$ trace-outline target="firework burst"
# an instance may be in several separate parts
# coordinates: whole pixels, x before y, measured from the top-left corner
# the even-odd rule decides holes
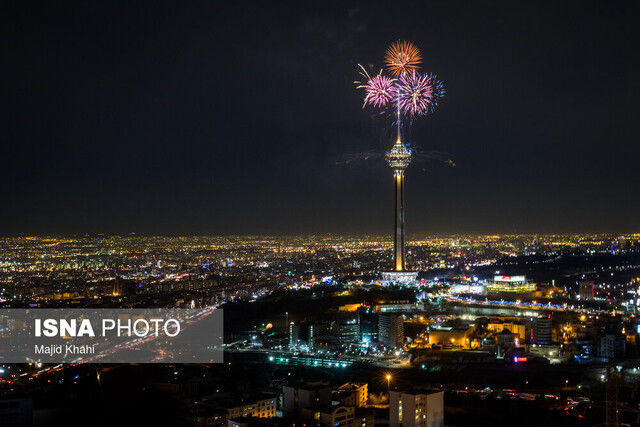
[[[414,72],[418,69],[421,59],[420,53],[417,47],[411,43],[406,41],[399,41],[392,44],[387,50],[385,57],[385,63],[392,76],[397,77]]]
[[[437,107],[438,103],[445,95],[445,89],[443,83],[437,79],[436,75],[432,74],[420,74],[413,72],[414,73],[402,75],[398,80],[396,88],[396,99],[399,110],[403,113],[412,117],[425,115],[431,113]]]
[[[364,89],[366,94],[364,100],[363,108],[368,104],[377,108],[384,108],[395,100],[396,93],[395,80],[382,75],[382,69],[375,77],[370,77],[365,68],[360,65],[358,66],[362,69],[361,74],[365,80],[362,82],[354,82],[360,86],[356,87]]]

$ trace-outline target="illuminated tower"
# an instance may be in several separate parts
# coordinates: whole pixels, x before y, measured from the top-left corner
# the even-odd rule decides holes
[[[411,153],[404,145],[401,140],[399,131],[396,143],[386,155],[386,158],[393,171],[394,178],[395,200],[394,239],[393,271],[401,272],[406,270],[405,255],[405,226],[404,199],[405,181],[404,172],[411,161]]]
[[[383,282],[400,284],[404,285],[415,284],[418,272],[411,272],[406,270],[405,245],[405,213],[404,202],[405,180],[404,173],[411,161],[412,155],[402,142],[400,130],[400,110],[398,107],[397,126],[397,138],[396,142],[389,152],[386,154],[386,158],[393,171],[395,199],[394,235],[394,250],[392,271],[382,272],[382,276]]]

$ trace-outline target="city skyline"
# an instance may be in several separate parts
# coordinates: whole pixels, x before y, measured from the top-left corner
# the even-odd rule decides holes
[[[382,157],[362,155],[387,149],[393,130],[382,130],[369,109],[362,113],[360,95],[353,87],[357,62],[376,73],[388,42],[408,38],[421,47],[425,68],[441,75],[448,89],[447,100],[433,116],[415,124],[405,139],[414,149],[438,154],[407,171],[407,235],[438,233],[630,232],[637,229],[640,210],[635,162],[639,149],[635,141],[638,85],[632,74],[639,57],[631,42],[637,30],[633,17],[638,5],[610,7],[595,2],[576,5],[499,4],[458,8],[453,4],[401,5],[308,10],[301,5],[280,3],[248,15],[230,4],[219,10],[207,4],[186,5],[175,12],[169,4],[139,5],[126,10],[110,5],[58,9],[41,8],[28,13],[16,5],[2,18],[11,43],[4,52],[12,66],[3,69],[3,96],[8,106],[2,122],[6,161],[0,177],[4,208],[0,214],[0,235],[99,233],[120,234],[249,234],[369,233],[389,230],[388,170]]]
[[[366,2],[334,5],[309,2],[159,2],[9,4],[0,19],[3,32],[0,139],[3,143],[0,173],[0,425],[5,426],[165,425],[206,427],[383,426],[531,426],[640,425],[640,182],[638,175],[639,54],[636,45],[640,4],[616,2]]]

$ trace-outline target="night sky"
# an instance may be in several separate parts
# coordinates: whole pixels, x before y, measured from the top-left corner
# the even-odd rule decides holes
[[[639,93],[638,2],[472,2],[451,1],[372,4],[367,2],[323,8],[311,7],[321,2],[220,2],[106,2],[36,4],[15,2],[1,13],[2,95],[0,193],[0,235],[94,233],[199,234],[260,233],[392,233],[393,211],[392,173],[379,154],[394,143],[389,121],[362,107],[362,93],[355,88],[358,62],[377,73],[387,46],[397,39],[410,39],[423,51],[423,69],[439,74],[449,94],[436,113],[413,124],[405,139],[420,152],[448,152],[456,167],[435,158],[413,163],[407,172],[407,231],[411,237],[421,233],[507,232],[640,231]]]

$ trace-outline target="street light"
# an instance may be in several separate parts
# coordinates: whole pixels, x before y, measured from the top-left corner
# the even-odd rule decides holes
[[[388,391],[390,391],[390,384],[391,376],[392,375],[388,374],[387,373],[386,378],[388,386]]]

